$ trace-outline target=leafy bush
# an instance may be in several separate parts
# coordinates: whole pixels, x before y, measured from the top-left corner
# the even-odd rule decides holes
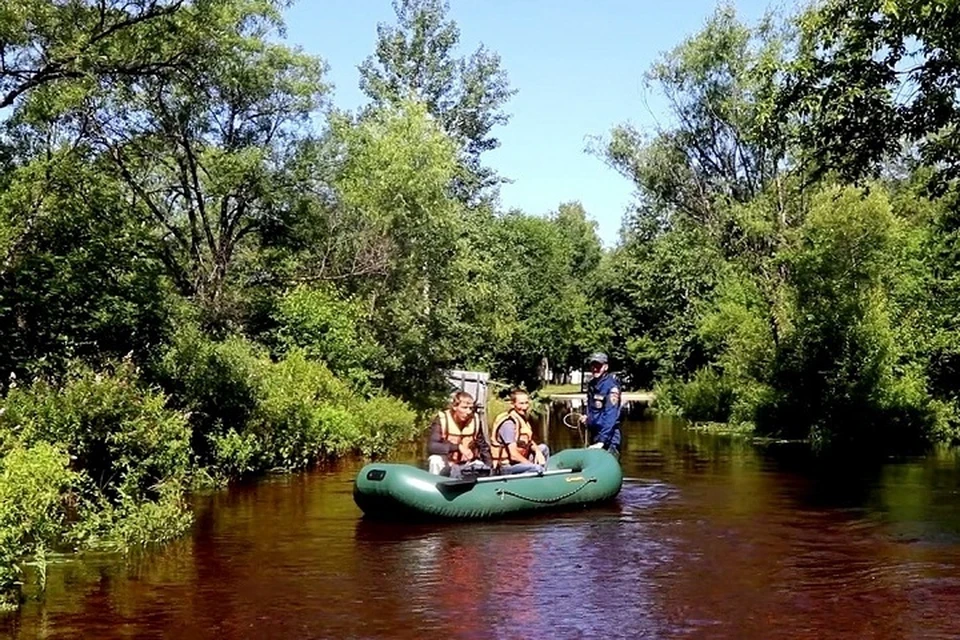
[[[232,427],[222,434],[211,434],[209,439],[212,450],[212,467],[206,471],[211,477],[221,480],[242,477],[263,467],[262,456],[263,446],[259,441],[255,434],[240,434]]]
[[[914,286],[906,281],[921,271],[917,256],[908,250],[914,245],[905,222],[894,215],[885,191],[881,187],[867,191],[851,188],[826,188],[814,197],[795,244],[784,255],[792,297],[792,328],[778,347],[770,383],[776,391],[774,405],[762,409],[758,427],[767,432],[810,438],[816,446],[914,447],[937,430],[939,409],[931,405],[925,372],[913,364],[907,346],[917,342],[922,328],[914,321],[903,323],[906,308],[901,304],[900,291]]]
[[[20,575],[20,568],[17,563],[22,556],[32,554],[42,559],[46,550],[55,546],[61,539],[66,519],[66,495],[76,481],[76,474],[68,468],[69,459],[62,448],[45,442],[39,442],[29,447],[16,444],[0,458],[0,609],[16,607]]]
[[[269,466],[287,469],[303,468],[321,459],[340,455],[352,451],[360,451],[368,455],[386,453],[396,442],[413,436],[414,412],[404,403],[391,397],[375,396],[367,401],[335,377],[323,363],[308,359],[301,350],[293,350],[280,362],[267,366],[262,380],[261,401],[249,428],[263,445],[263,458]]]
[[[170,323],[172,296],[149,228],[138,221],[123,204],[120,184],[66,151],[36,159],[9,174],[9,182],[0,193],[0,242],[5,254],[4,278],[0,282],[0,360],[8,371],[59,375],[72,357],[99,363],[131,353],[142,354],[164,339]],[[3,221],[8,221],[7,233],[14,232],[6,244]]]
[[[336,377],[325,364],[311,357],[309,351],[291,345],[282,359],[274,363],[264,349],[238,336],[219,342],[211,341],[194,329],[183,330],[158,366],[158,378],[179,397],[178,402],[187,410],[194,425],[193,451],[209,476],[222,480],[271,469],[293,470],[307,467],[321,460],[354,451],[369,455],[383,454],[399,441],[414,435],[414,414],[405,403],[390,397],[374,395],[366,400],[353,386]]]
[[[360,404],[356,409],[358,416],[360,435],[358,446],[361,453],[366,456],[383,456],[399,443],[413,438],[417,434],[415,412],[404,402],[390,396],[376,396]]]
[[[189,419],[193,428],[191,446],[199,465],[215,463],[215,443],[231,428],[240,433],[251,419],[259,404],[260,376],[263,363],[267,361],[267,351],[240,337],[231,337],[221,342],[211,340],[194,327],[187,325],[175,335],[171,345],[152,369],[152,375],[170,395],[176,405],[189,413]]]
[[[33,553],[41,566],[44,552],[57,544],[78,547],[108,546],[121,547],[166,539],[181,533],[192,520],[183,499],[184,480],[189,472],[189,429],[184,416],[167,408],[163,394],[142,388],[134,366],[127,361],[102,374],[82,367],[69,374],[62,389],[44,380],[37,380],[27,387],[12,386],[0,415],[0,445],[9,450],[0,464],[0,590],[8,593],[8,604],[18,573],[17,558]]]
[[[323,457],[344,454],[358,441],[359,435],[356,418],[342,406],[351,402],[352,392],[321,363],[305,359],[305,355],[297,350],[278,363],[265,366],[262,382],[262,399],[247,429],[257,435],[264,448],[263,455],[269,466],[287,469],[303,468]]]
[[[281,298],[275,316],[278,327],[275,334],[281,353],[287,353],[293,349],[301,349],[309,358],[323,361],[333,373],[356,386],[359,390],[369,390],[378,380],[378,375],[374,373],[374,362],[381,350],[364,327],[364,310],[360,302],[341,299],[332,287],[312,288],[300,286]]]
[[[711,368],[704,368],[697,371],[689,381],[674,381],[660,384],[656,388],[659,411],[681,415],[692,421],[725,422],[729,421],[735,396],[735,391],[729,379]]]
[[[139,546],[166,541],[181,535],[192,524],[192,516],[185,501],[181,483],[177,481],[168,481],[155,486],[156,499],[148,501],[137,501],[123,494],[118,501],[107,500],[102,493],[84,491],[81,482],[81,494],[87,498],[80,501],[77,510],[77,519],[66,534],[66,538],[77,548],[93,548],[124,549],[131,546]]]
[[[158,496],[156,485],[184,480],[189,470],[189,428],[183,415],[166,407],[166,399],[160,392],[142,389],[134,366],[125,361],[112,371],[99,373],[83,367],[72,374],[62,389],[41,379],[27,387],[14,387],[8,394],[0,421],[0,430],[4,430],[28,446],[41,442],[62,444],[74,459],[71,467],[85,475],[95,489],[116,505],[123,497],[136,501],[151,500]]]

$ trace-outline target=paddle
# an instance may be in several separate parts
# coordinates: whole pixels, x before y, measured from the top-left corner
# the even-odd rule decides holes
[[[541,477],[572,473],[576,471],[569,469],[555,469],[542,472],[533,471],[516,474],[486,476],[482,477],[473,477],[457,479],[443,480],[436,483],[438,487],[463,487],[472,486],[478,484],[493,482],[507,482],[516,479]]]

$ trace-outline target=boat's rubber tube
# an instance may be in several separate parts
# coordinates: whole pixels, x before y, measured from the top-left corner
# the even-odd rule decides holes
[[[451,480],[407,464],[376,463],[365,465],[358,474],[354,486],[354,500],[367,517],[382,518],[399,518],[420,517],[444,519],[482,519],[529,511],[574,507],[610,499],[618,494],[622,485],[622,471],[615,457],[601,449],[569,449],[551,455],[544,474],[519,474],[467,480]]]

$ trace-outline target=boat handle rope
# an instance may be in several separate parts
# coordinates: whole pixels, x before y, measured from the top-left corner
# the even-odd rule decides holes
[[[589,484],[597,482],[597,477],[587,479],[579,486],[573,490],[567,493],[557,497],[549,499],[544,499],[534,498],[522,495],[507,489],[497,489],[496,492],[502,501],[506,495],[512,496],[524,500],[535,503],[544,504],[550,504],[561,501],[574,495],[583,489]]]

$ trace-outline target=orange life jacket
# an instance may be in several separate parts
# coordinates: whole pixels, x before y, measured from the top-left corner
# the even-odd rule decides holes
[[[440,422],[441,438],[455,445],[465,444],[476,453],[476,439],[478,431],[478,419],[476,415],[472,417],[468,425],[461,427],[454,418],[452,411],[448,409],[439,413],[438,418]],[[462,461],[462,453],[458,450],[448,454],[449,463],[458,464]]]
[[[502,424],[508,420],[512,420],[516,426],[516,444],[524,458],[529,457],[533,440],[533,429],[529,422],[512,408],[510,411],[498,415],[495,420],[491,431],[492,435],[490,439],[491,455],[494,467],[509,466],[511,462],[508,448],[501,438],[499,431]]]

